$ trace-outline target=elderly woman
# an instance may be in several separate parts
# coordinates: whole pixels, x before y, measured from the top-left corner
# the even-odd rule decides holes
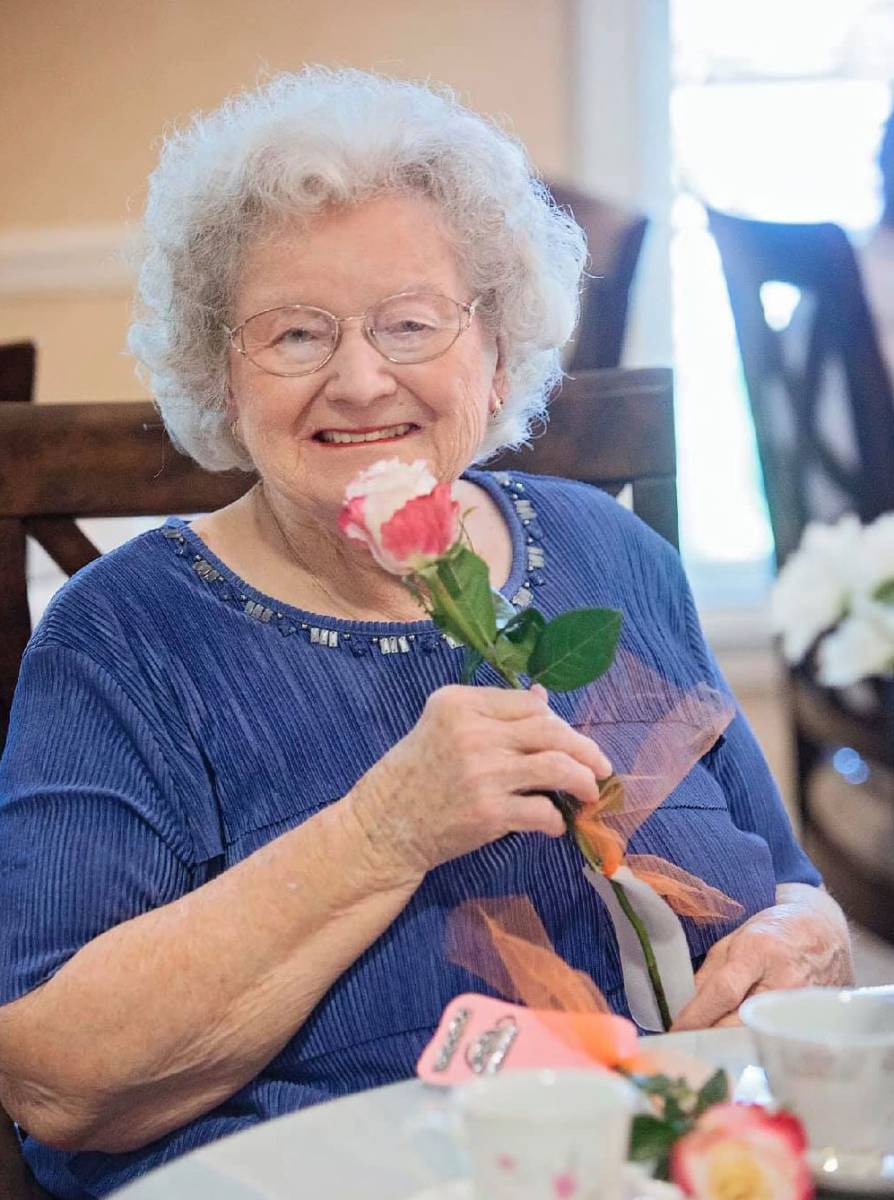
[[[616,940],[545,792],[561,788],[588,805],[611,768],[599,746],[565,721],[567,698],[501,690],[485,668],[477,686],[460,686],[462,653],[423,619],[404,587],[336,529],[346,483],[382,456],[427,460],[438,480],[455,481],[472,542],[507,598],[522,596],[536,561],[539,606],[548,614],[595,603],[624,610],[623,646],[677,687],[718,682],[674,551],[613,501],[589,487],[548,479],[498,480],[470,465],[523,438],[558,373],[558,350],[573,330],[584,251],[580,229],[553,206],[515,142],[441,93],[359,72],[308,70],[236,99],[168,142],[150,188],[139,316],[130,336],[173,438],[206,468],[253,470],[258,482],[238,503],[189,523],[175,518],[83,570],[54,600],[26,652],[2,773],[0,823],[0,1098],[26,1133],[23,1147],[38,1179],[59,1198],[101,1196],[143,1171],[205,1142],[306,1104],[409,1076],[447,1001],[478,982],[444,958],[444,916],[466,897],[530,893],[562,957],[593,975],[615,1010],[626,1012]],[[739,928],[688,928],[699,988],[679,1027],[723,1023],[756,988],[846,981],[849,959],[844,921],[794,840],[765,764],[741,716],[637,835],[636,847],[664,855],[738,899],[745,912]],[[537,519],[523,528],[515,501],[521,487]]]

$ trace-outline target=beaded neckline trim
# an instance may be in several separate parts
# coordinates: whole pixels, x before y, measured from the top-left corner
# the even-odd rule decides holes
[[[326,625],[297,620],[294,615],[269,607],[234,587],[224,574],[200,554],[192,553],[188,539],[178,526],[166,526],[161,531],[179,557],[191,558],[191,567],[200,579],[214,589],[220,601],[242,608],[247,617],[277,629],[282,636],[299,636],[311,644],[330,649],[348,651],[357,657],[376,652],[383,655],[417,652],[432,653],[445,645],[455,650],[461,645],[448,635],[437,631],[391,635],[377,635],[337,629]],[[543,534],[534,506],[526,495],[524,484],[505,472],[494,472],[493,476],[507,494],[524,529],[525,541],[525,573],[523,582],[511,599],[516,608],[527,608],[532,602],[535,589],[544,584],[545,553],[542,544]]]

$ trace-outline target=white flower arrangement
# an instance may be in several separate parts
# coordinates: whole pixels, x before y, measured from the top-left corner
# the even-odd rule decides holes
[[[799,663],[816,643],[818,681],[829,687],[845,687],[870,677],[894,675],[894,513],[885,514],[864,528],[853,514],[842,517],[835,525],[809,524],[799,547],[782,568],[772,591],[771,618],[774,631],[782,635],[783,656],[792,664]]]

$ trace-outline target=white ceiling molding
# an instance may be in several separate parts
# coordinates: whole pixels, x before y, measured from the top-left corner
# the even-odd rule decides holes
[[[129,293],[133,287],[136,272],[132,262],[138,243],[138,233],[132,226],[122,224],[0,231],[0,300],[51,293],[110,294]]]

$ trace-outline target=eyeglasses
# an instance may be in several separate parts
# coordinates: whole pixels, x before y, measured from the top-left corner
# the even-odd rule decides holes
[[[358,316],[338,317],[318,307],[298,304],[277,307],[255,314],[233,329],[227,329],[233,348],[266,373],[285,377],[305,375],[317,371],[332,358],[340,342],[342,326],[349,321],[361,321],[364,338],[388,361],[400,364],[422,363],[443,355],[469,326],[481,296],[466,304],[436,293],[408,292],[385,298]]]

